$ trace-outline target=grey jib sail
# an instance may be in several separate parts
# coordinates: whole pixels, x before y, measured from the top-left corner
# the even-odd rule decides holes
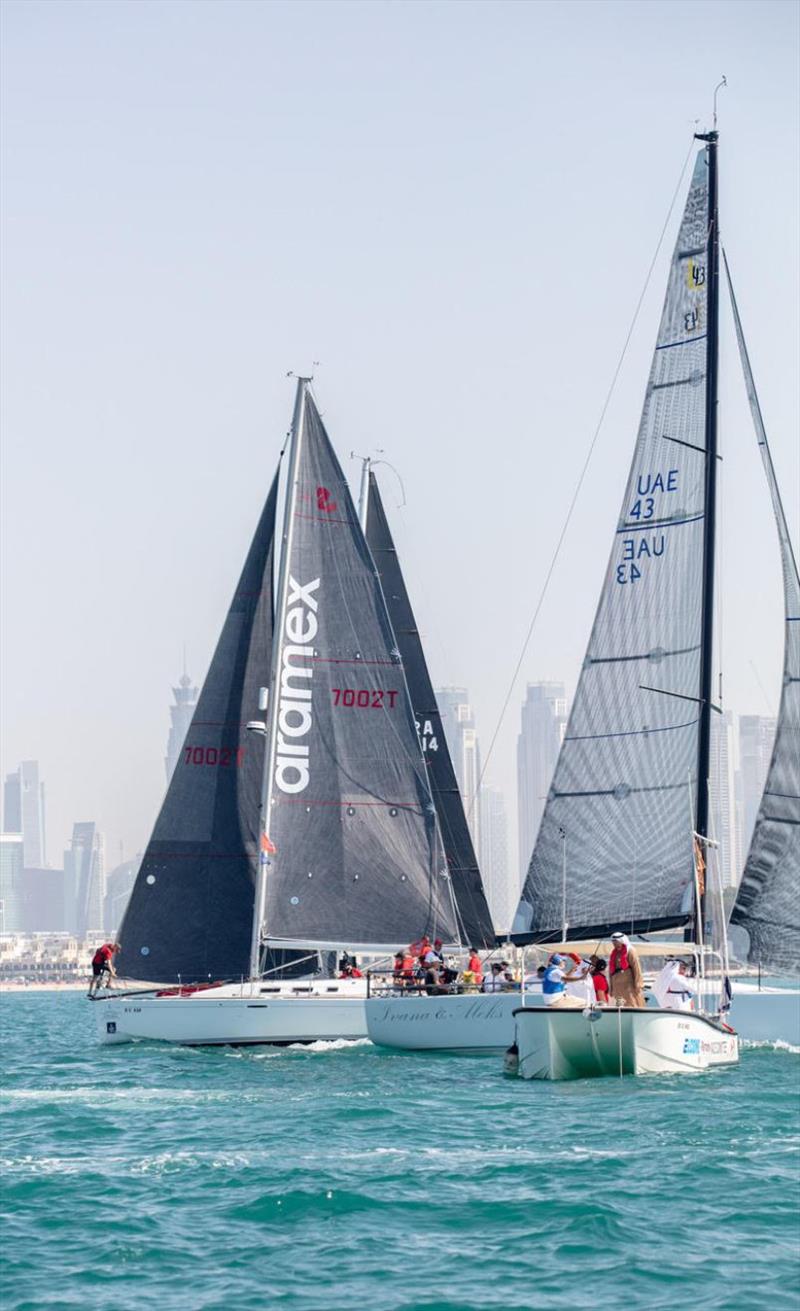
[[[272,572],[277,480],[275,476],[189,728],[140,869],[120,931],[121,949],[116,968],[127,977],[165,982],[229,979],[248,975],[258,847],[259,804],[264,757],[264,738],[245,731],[246,721],[258,716],[259,689],[269,682],[273,625]]]
[[[558,937],[566,920],[572,937],[618,927],[641,931],[686,923],[692,877],[692,796],[696,796],[701,668],[703,543],[705,502],[706,288],[708,186],[705,150],[698,154],[668,279],[667,291],[631,470],[596,617],[514,924],[514,937]]]
[[[800,580],[765,430],[726,258],[725,264],[738,342],[754,424],[774,508],[782,564],[785,610],[785,637],[782,692],[772,756],[746,862],[731,920],[749,934],[748,959],[780,973],[800,973]]]
[[[464,939],[472,945],[488,947],[494,945],[495,935],[456,778],[414,615],[374,474],[370,472],[366,537],[379,574],[392,625],[402,659],[409,691],[428,771],[428,776],[437,812]]]
[[[268,833],[273,848],[266,872],[265,937],[272,943],[399,946],[426,931],[452,942],[458,937],[452,891],[402,665],[375,568],[344,477],[312,398],[307,392],[301,420],[299,472],[288,567],[290,576],[273,697],[279,697],[277,760],[269,791]]]

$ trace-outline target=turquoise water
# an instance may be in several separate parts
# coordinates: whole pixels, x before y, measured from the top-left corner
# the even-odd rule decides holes
[[[372,1308],[382,1311],[473,1311],[565,1307],[749,1311],[774,1300],[784,1310],[798,1306],[798,1185],[800,1057],[789,1050],[747,1049],[738,1068],[697,1076],[539,1085],[503,1077],[499,1058],[384,1053],[365,1044],[314,1049],[184,1049],[147,1045],[98,1048],[81,994],[7,994],[0,1001],[3,1025],[4,1310],[106,1305],[139,1311]]]

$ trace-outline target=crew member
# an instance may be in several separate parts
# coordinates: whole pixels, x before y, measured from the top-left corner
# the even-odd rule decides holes
[[[90,997],[103,986],[104,978],[108,976],[106,986],[110,986],[111,979],[117,976],[112,957],[120,950],[121,943],[105,943],[96,950],[92,959],[92,978],[90,982],[88,996]]]
[[[611,1001],[618,1006],[641,1008],[645,1006],[643,974],[638,956],[627,936],[618,930],[611,935],[613,947],[609,963]]]

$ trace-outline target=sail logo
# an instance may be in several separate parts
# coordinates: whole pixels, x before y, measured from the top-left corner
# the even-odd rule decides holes
[[[320,584],[319,577],[304,585],[289,576],[289,591],[283,627],[284,641],[281,658],[275,781],[278,788],[286,794],[296,794],[305,790],[309,782],[309,747],[306,739],[312,727],[313,642],[318,630],[318,598],[314,595]]]

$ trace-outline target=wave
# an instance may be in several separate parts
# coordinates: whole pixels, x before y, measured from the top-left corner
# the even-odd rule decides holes
[[[782,1051],[794,1054],[800,1054],[800,1046],[789,1043],[782,1039],[772,1040],[758,1040],[740,1039],[740,1044],[743,1049],[766,1049],[774,1051]]]

